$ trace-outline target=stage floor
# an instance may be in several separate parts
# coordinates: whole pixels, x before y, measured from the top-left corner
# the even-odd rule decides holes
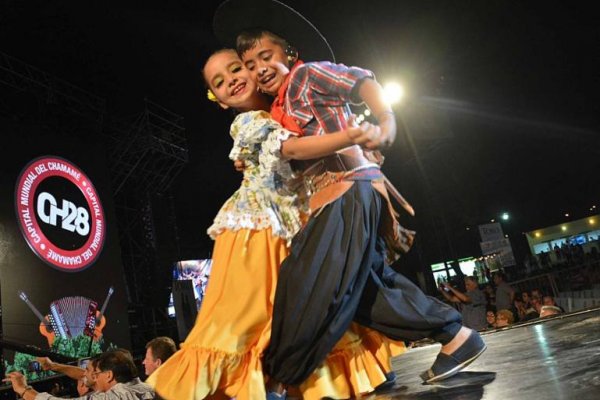
[[[489,333],[483,335],[489,349],[465,371],[436,385],[423,385],[418,375],[429,367],[439,350],[439,344],[412,349],[392,361],[397,377],[395,388],[371,397],[368,400],[435,399],[452,399],[469,400],[488,399],[585,400],[600,399],[600,309],[594,309],[527,325]]]

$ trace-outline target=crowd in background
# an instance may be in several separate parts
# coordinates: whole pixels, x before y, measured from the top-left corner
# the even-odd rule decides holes
[[[528,291],[517,292],[506,280],[506,275],[502,272],[495,272],[493,276],[493,284],[486,284],[481,289],[475,277],[469,276],[464,278],[465,291],[448,283],[443,283],[440,287],[440,292],[447,301],[455,305],[463,315],[463,323],[467,326],[480,331],[505,327],[518,322],[523,322],[559,314],[565,311],[556,304],[554,297],[550,294],[542,292],[539,288]]]
[[[140,374],[131,353],[125,349],[112,349],[88,359],[85,367],[78,365],[73,365],[57,363],[46,357],[36,358],[43,370],[61,373],[77,382],[77,397],[57,381],[48,392],[39,392],[27,383],[26,377],[20,372],[16,371],[8,373],[5,380],[10,382],[13,390],[19,397],[25,400],[51,400],[68,398],[79,400],[160,400],[154,389],[140,379]],[[163,363],[177,351],[175,343],[170,337],[157,337],[147,343],[145,357],[142,364],[146,376],[150,376]]]

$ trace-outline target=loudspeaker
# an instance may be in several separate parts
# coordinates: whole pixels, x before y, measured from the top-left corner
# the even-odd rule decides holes
[[[180,341],[184,341],[190,331],[194,325],[197,313],[197,305],[194,294],[193,281],[191,280],[173,280],[173,300],[175,311],[178,332]]]

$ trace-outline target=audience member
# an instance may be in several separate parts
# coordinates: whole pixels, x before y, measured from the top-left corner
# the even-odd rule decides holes
[[[513,314],[510,310],[504,309],[500,309],[496,314],[496,327],[500,328],[508,326],[514,323],[514,318]]]
[[[530,292],[525,291],[521,293],[521,300],[522,298],[523,305],[525,308],[526,309],[530,307],[531,297],[529,293]]]
[[[486,312],[487,328],[488,329],[495,329],[496,327],[496,316],[493,310],[489,310]]]
[[[131,355],[128,350],[119,349],[106,352],[100,355],[97,359],[94,365],[94,371],[90,374],[95,380],[95,384],[96,392],[77,398],[77,400],[147,400],[154,399],[155,395],[151,387],[140,380],[137,376],[137,370]],[[21,397],[25,400],[58,400],[59,398],[55,397],[48,393],[39,393],[27,384],[26,378],[19,372],[14,372],[7,374],[7,379],[11,382],[13,390]]]
[[[561,314],[562,312],[560,308],[556,306],[548,305],[543,305],[541,308],[540,315],[539,313],[540,318],[543,318],[555,315]]]
[[[541,300],[537,297],[532,297],[531,303],[529,308],[526,309],[526,314],[524,318],[523,317],[523,321],[528,321],[534,319],[539,318],[542,304],[541,305]]]
[[[146,376],[150,376],[158,367],[174,354],[177,350],[176,344],[171,338],[164,336],[160,337],[157,337],[153,339],[146,344],[146,352],[145,357],[142,363],[145,369]]]
[[[95,369],[96,358],[92,358],[87,362],[86,369],[81,368],[77,366],[53,362],[49,357],[37,357],[36,359],[40,364],[43,370],[61,373],[77,381],[77,390],[79,395],[82,396],[92,393],[95,389],[95,380],[93,376],[94,367]]]
[[[476,279],[472,276],[468,276],[464,278],[466,293],[463,293],[459,290],[453,287],[447,283],[443,283],[440,290],[444,297],[448,300],[455,303],[460,303],[462,306],[463,325],[476,330],[484,330],[487,326],[485,313],[486,301],[485,295],[479,289]]]
[[[524,303],[520,298],[516,297],[514,301],[514,305],[513,307],[515,314],[516,312],[515,317],[516,321],[523,321],[527,313],[526,310]]]
[[[543,297],[543,296],[540,289],[536,288],[531,290],[531,297],[532,299],[536,298],[541,301]]]
[[[563,313],[566,311],[563,308],[556,303],[553,296],[547,295],[549,296],[544,296],[542,300],[542,307],[545,306],[554,306],[558,308],[562,314]]]
[[[495,272],[494,277],[494,282],[496,286],[496,294],[495,298],[496,302],[496,309],[499,310],[505,309],[509,310],[512,306],[514,301],[515,293],[514,289],[504,280],[506,280],[505,275],[501,272]]]

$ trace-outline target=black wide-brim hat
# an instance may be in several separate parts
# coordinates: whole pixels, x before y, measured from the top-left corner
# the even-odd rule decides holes
[[[281,37],[298,50],[299,58],[308,61],[335,61],[334,53],[325,38],[314,25],[294,9],[276,0],[226,0],[217,8],[213,20],[213,28],[215,34],[223,46],[235,48],[237,35],[243,31],[253,29],[263,29],[271,32]]]

